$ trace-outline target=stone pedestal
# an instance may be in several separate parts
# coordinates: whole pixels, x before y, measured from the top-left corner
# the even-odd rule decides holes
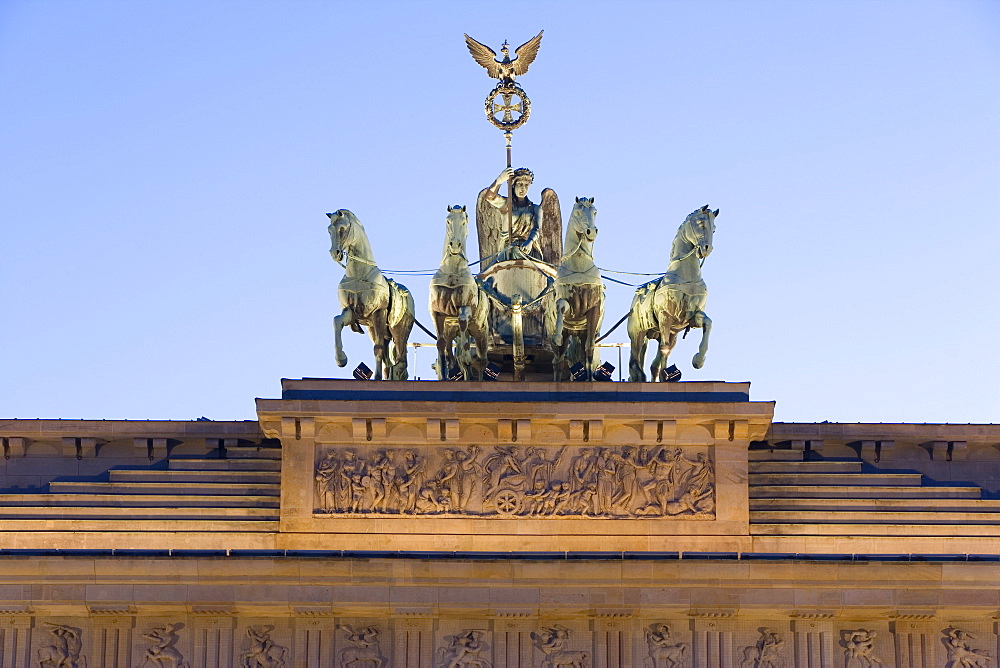
[[[747,450],[750,440],[764,438],[773,414],[772,402],[750,402],[747,383],[503,383],[377,382],[305,379],[283,381],[282,399],[258,399],[258,413],[264,434],[281,440],[283,457],[280,548],[319,549],[450,551],[616,551],[741,550],[748,542]]]

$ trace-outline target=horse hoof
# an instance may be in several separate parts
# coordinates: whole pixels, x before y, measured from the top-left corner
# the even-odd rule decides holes
[[[699,353],[694,356],[692,360],[692,365],[695,369],[699,369],[703,367],[705,361],[705,357]]]
[[[346,355],[336,355],[336,362],[339,367],[344,367],[347,365],[348,359]]]

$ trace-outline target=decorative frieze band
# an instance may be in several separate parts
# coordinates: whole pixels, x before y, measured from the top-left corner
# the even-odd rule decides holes
[[[189,618],[159,619],[133,617],[115,629],[86,618],[42,618],[27,626],[0,626],[0,667],[80,668],[99,666],[154,666],[158,668],[220,668],[224,666],[338,668],[638,668],[724,668],[824,668],[831,666],[870,668],[925,665],[976,668],[996,665],[992,650],[999,638],[981,625],[932,625],[897,628],[880,621],[863,624],[824,622],[814,628],[785,622],[625,619],[518,620],[426,618],[230,619],[208,628]]]
[[[553,447],[510,445],[486,447],[472,446],[465,447],[400,448],[319,446],[315,468],[315,514],[354,515],[414,515],[647,518],[666,517],[709,519],[715,518],[715,473],[708,446],[598,447],[575,446]]]

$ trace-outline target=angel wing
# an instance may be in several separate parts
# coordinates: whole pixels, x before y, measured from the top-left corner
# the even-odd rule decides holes
[[[500,78],[500,64],[496,59],[496,52],[487,46],[465,34],[465,39],[469,50],[475,61],[486,69],[489,76],[493,78]],[[537,53],[537,45],[535,49]]]
[[[540,204],[541,218],[539,229],[538,244],[543,260],[549,264],[556,265],[560,263],[562,255],[562,221],[560,205],[558,197],[554,190],[547,188],[542,191]]]
[[[533,38],[515,50],[516,58],[513,62],[514,73],[519,76],[525,74],[537,55],[544,30]]]
[[[501,251],[504,247],[504,213],[489,203],[486,197],[489,187],[481,191],[477,199],[476,216],[476,223],[479,242],[480,272],[484,271],[495,261],[492,257]]]

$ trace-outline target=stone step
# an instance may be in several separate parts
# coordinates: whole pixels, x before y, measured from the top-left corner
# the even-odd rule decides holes
[[[123,520],[159,519],[163,520],[198,519],[223,521],[231,519],[265,521],[275,521],[279,520],[277,508],[237,507],[233,508],[201,507],[178,508],[174,507],[150,507],[146,508],[120,507],[25,506],[0,508],[0,522],[12,519],[99,519],[117,517]]]
[[[853,485],[847,486],[839,485],[749,485],[749,498],[824,498],[847,499],[874,499],[885,498],[908,499],[931,499],[938,498],[953,499],[957,498],[980,499],[982,489],[978,487],[942,487]]]
[[[167,533],[186,532],[203,534],[212,533],[274,533],[278,531],[279,523],[275,521],[237,520],[209,520],[197,519],[169,520],[162,518],[140,519],[125,525],[120,518],[102,520],[98,519],[10,519],[3,522],[5,534],[20,532],[109,532],[116,533],[125,532],[134,533],[138,532]]]
[[[748,458],[750,462],[763,461],[802,461],[804,455],[803,451],[797,450],[772,450],[768,449],[758,450],[753,449],[748,451]]]
[[[750,511],[850,511],[869,512],[890,511],[923,512],[1000,512],[1000,500],[972,498],[903,498],[885,499],[873,498],[869,499],[813,498],[770,498],[766,499],[750,499]]]
[[[281,471],[281,459],[263,459],[259,458],[229,459],[186,458],[170,459],[168,463],[169,470],[217,470],[240,471]]]
[[[150,470],[114,469],[109,471],[109,481],[114,483],[119,482],[159,482],[164,483],[185,482],[213,484],[218,483],[280,483],[281,472],[263,471],[193,470]]]
[[[162,507],[166,504],[174,508],[192,508],[196,507],[215,508],[279,508],[280,498],[274,495],[261,496],[249,495],[209,495],[187,494],[176,496],[160,494],[105,494],[75,493],[59,494],[29,493],[27,494],[0,494],[0,510],[7,507],[51,506],[56,507],[92,507],[103,508],[126,507],[132,508],[155,507]]]
[[[853,510],[833,511],[796,511],[751,511],[750,516],[750,523],[775,524],[781,523],[798,524],[846,524],[850,523],[863,524],[973,524],[1000,525],[1000,513],[996,512],[913,511],[858,511]]]
[[[768,473],[788,473],[803,474],[826,473],[860,473],[862,469],[862,462],[858,461],[805,461],[789,462],[767,461],[750,461],[749,466],[750,475]]]
[[[887,524],[779,524],[755,523],[750,526],[750,536],[844,536],[870,538],[875,537],[908,536],[969,538],[974,537],[1000,537],[1000,525],[974,524],[969,525]]]
[[[249,483],[148,482],[70,482],[54,481],[49,483],[50,493],[137,494],[160,494],[166,496],[181,496],[189,494],[204,495],[255,495],[280,496],[280,484]]]
[[[226,455],[227,459],[260,459],[281,460],[281,448],[238,447],[226,449]]]
[[[920,486],[922,481],[922,475],[918,473],[903,473],[899,474],[881,473],[864,474],[860,473],[758,473],[749,478],[749,484],[751,488],[758,485],[777,486],[820,486],[824,485],[839,486]]]

